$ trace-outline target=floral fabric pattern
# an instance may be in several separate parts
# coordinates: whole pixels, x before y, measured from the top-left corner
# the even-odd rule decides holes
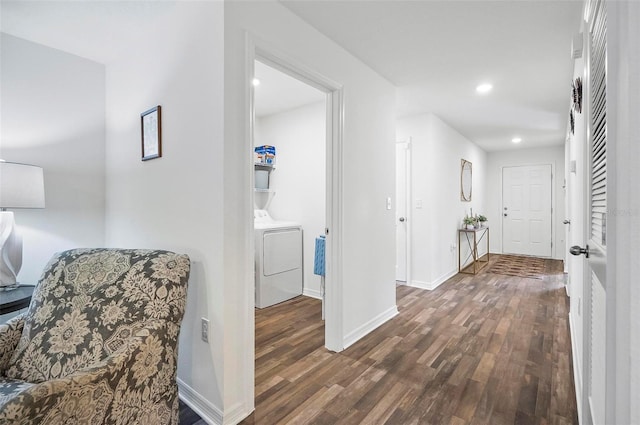
[[[34,293],[29,311],[25,315],[0,326],[0,424],[31,424],[35,423],[60,424],[177,424],[177,388],[176,384],[177,340],[186,302],[186,288],[190,270],[190,262],[187,256],[166,251],[103,249],[83,249],[67,251],[56,255],[48,264]]]

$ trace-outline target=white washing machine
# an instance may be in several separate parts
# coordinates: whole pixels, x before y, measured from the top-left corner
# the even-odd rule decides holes
[[[303,285],[302,228],[300,224],[294,222],[278,221],[273,220],[263,209],[260,216],[255,215],[255,303],[258,308],[268,307],[303,294]]]

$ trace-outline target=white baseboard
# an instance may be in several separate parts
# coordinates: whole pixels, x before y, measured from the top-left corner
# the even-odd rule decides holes
[[[396,305],[383,312],[347,335],[343,340],[343,344],[344,350],[350,346],[392,318],[399,314]]]
[[[582,424],[582,371],[580,366],[580,362],[578,362],[578,348],[576,345],[576,340],[572,316],[569,313],[569,323],[572,352],[574,383],[578,415],[578,424]],[[582,348],[580,348],[580,352],[582,352]]]
[[[421,289],[432,290],[436,289],[438,287],[443,283],[449,279],[457,274],[457,270],[453,270],[430,282],[419,281],[417,280],[413,280],[407,285],[409,286]]]
[[[212,404],[179,378],[177,380],[179,394],[179,398],[197,414],[207,423],[210,425],[223,425],[223,412],[217,407]]]
[[[238,403],[229,409],[228,413],[224,414],[224,425],[235,425],[239,423],[251,414],[251,410],[249,412],[244,403]]]
[[[307,296],[312,298],[319,299],[321,300],[322,298],[321,292],[319,290],[304,288],[303,293],[304,296]]]

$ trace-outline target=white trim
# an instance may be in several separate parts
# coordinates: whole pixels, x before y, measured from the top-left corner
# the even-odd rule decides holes
[[[433,290],[437,288],[442,284],[458,273],[457,270],[453,270],[447,273],[446,273],[440,277],[430,282],[426,282],[417,280],[413,280],[407,283],[408,286],[426,290]]]
[[[245,123],[245,139],[249,147],[245,149],[245,161],[243,165],[247,174],[247,182],[249,187],[245,189],[246,203],[248,207],[245,218],[245,242],[247,249],[245,257],[244,277],[245,286],[239,308],[241,309],[240,319],[246,322],[238,328],[245,334],[239,337],[243,354],[239,360],[239,367],[243,373],[235,378],[242,381],[240,398],[247,407],[247,417],[255,408],[255,235],[253,224],[254,192],[253,188],[254,184],[253,150],[254,142],[253,138],[254,128],[254,85],[246,83],[244,97],[249,100],[245,105],[244,115]],[[245,33],[245,82],[252,81],[254,76],[255,46],[250,33]]]
[[[322,300],[322,295],[320,290],[311,289],[307,288],[304,288],[303,291],[303,296],[311,297],[312,298]]]
[[[342,87],[333,84],[333,91],[328,94],[327,109],[327,134],[331,139],[332,143],[327,143],[327,186],[326,190],[330,196],[331,202],[327,202],[326,216],[327,228],[330,233],[326,235],[325,268],[325,348],[337,352],[342,351],[345,347],[343,343],[344,331],[343,318],[344,314],[343,297],[343,270],[342,263],[343,255],[342,250],[344,237],[343,232],[344,215],[343,210],[343,148],[344,106],[344,95]]]
[[[578,423],[579,425],[583,423],[582,418],[582,377],[580,364],[579,360],[578,349],[579,347],[576,346],[576,337],[574,329],[574,323],[573,316],[569,313],[569,323],[572,351],[574,386],[576,395],[576,399],[578,416]]]
[[[343,343],[344,348],[347,348],[383,324],[399,314],[396,305],[393,306],[359,327],[345,336]]]
[[[449,279],[459,273],[458,272],[456,268],[448,273],[446,273],[431,282],[431,285],[433,289],[435,289],[443,283],[445,282]]]
[[[247,409],[244,403],[237,403],[225,412],[223,425],[231,424],[235,424],[234,425],[239,423],[250,415],[254,409],[253,406],[251,409]]]
[[[426,282],[417,280],[413,280],[409,282],[407,282],[407,286],[413,287],[419,289],[430,290],[434,289],[431,284],[430,282]]]
[[[413,242],[412,234],[413,230],[412,226],[413,214],[412,215],[413,207],[413,178],[412,180],[413,172],[412,166],[413,156],[413,152],[412,137],[410,136],[407,140],[407,176],[406,199],[407,236],[406,240],[407,266],[406,275],[407,281],[411,281],[412,277],[412,240]]]
[[[181,400],[199,416],[210,425],[223,425],[223,412],[216,406],[211,403],[201,395],[179,378],[177,378],[177,382],[180,400]]]

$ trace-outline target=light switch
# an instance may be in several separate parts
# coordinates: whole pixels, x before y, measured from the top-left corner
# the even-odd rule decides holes
[[[416,199],[415,202],[415,208],[418,209],[422,209],[423,207],[423,200],[421,199]]]
[[[391,210],[392,206],[392,204],[391,197],[387,197],[386,204],[386,206],[387,210]]]

